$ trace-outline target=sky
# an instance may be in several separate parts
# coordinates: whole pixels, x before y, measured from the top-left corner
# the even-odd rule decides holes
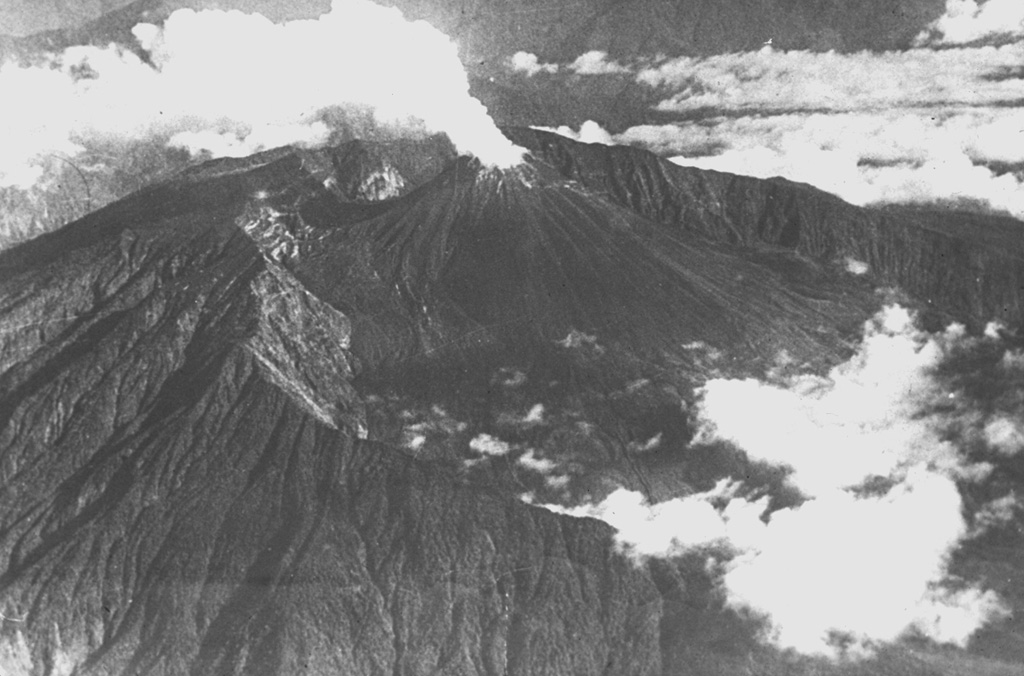
[[[903,51],[838,53],[779,50],[768,44],[756,51],[700,57],[639,58],[632,63],[613,62],[604,52],[592,52],[566,64],[545,63],[525,51],[512,56],[507,67],[524,77],[630,77],[646,88],[657,100],[649,122],[607,131],[598,116],[582,129],[559,128],[560,133],[595,142],[630,144],[651,149],[679,164],[763,177],[781,176],[820,187],[858,205],[903,203],[956,205],[1024,217],[1024,4],[1016,0],[989,0],[981,5],[968,0],[948,0],[945,14],[921,31],[911,48]]]

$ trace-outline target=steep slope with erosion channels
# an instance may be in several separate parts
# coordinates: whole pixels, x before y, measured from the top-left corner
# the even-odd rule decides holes
[[[469,472],[464,461],[471,440],[481,432],[532,445],[579,468],[581,490],[607,490],[606,477],[656,496],[688,490],[675,470],[653,475],[631,450],[650,437],[681,451],[689,441],[689,423],[681,404],[705,375],[762,373],[784,348],[797,362],[831,365],[849,350],[846,340],[878,306],[872,279],[849,274],[829,260],[877,232],[855,230],[875,217],[799,185],[754,181],[750,190],[800,204],[833,204],[851,220],[798,225],[794,239],[752,215],[778,213],[711,189],[737,179],[707,173],[689,195],[654,156],[592,148],[539,136],[530,165],[498,172],[461,157],[444,163],[445,151],[433,141],[399,147],[357,143],[322,151],[276,150],[250,158],[212,161],[0,256],[0,674],[658,674],[689,634],[677,628],[695,605],[678,573],[635,566],[615,549],[610,528],[596,521],[559,516],[519,501],[530,479],[517,475],[511,462]],[[961,299],[924,274],[924,292],[957,309]]]
[[[756,247],[785,248],[822,264],[837,264],[849,259],[866,263],[876,281],[902,288],[945,321],[960,320],[979,326],[994,318],[1016,326],[1024,319],[1024,224],[1015,219],[946,210],[863,209],[809,186],[779,178],[766,180],[674,165],[647,152],[631,148],[577,143],[547,132],[520,128],[505,130],[512,139],[556,167],[562,175],[675,230],[696,233],[714,240]]]
[[[458,485],[452,476],[362,438],[362,407],[351,385],[348,319],[307,292],[288,272],[265,258],[238,221],[254,193],[294,181],[303,171],[290,156],[253,169],[177,182],[133,197],[1,258],[4,373],[0,382],[2,600],[3,626],[2,673],[175,674],[420,674],[436,672],[474,674],[657,673],[659,603],[651,583],[613,553],[608,533],[600,524],[561,518],[502,496]]]

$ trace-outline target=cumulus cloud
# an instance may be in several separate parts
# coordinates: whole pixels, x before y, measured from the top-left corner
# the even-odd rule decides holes
[[[609,60],[607,52],[596,50],[592,50],[581,55],[566,67],[577,74],[586,75],[598,75],[622,73],[626,73],[630,72],[628,68],[614,61]]]
[[[530,449],[517,459],[517,463],[527,469],[542,474],[548,474],[557,468],[557,463],[551,460],[538,456],[534,449]]]
[[[1007,142],[1024,136],[1024,111],[1011,103],[1024,99],[1024,79],[1014,75],[1024,59],[1024,45],[937,51],[921,49],[904,52],[847,54],[773,51],[675,59],[638,71],[639,81],[668,90],[668,96],[656,106],[660,111],[688,116],[685,121],[656,125],[637,125],[613,136],[592,120],[577,130],[564,126],[547,129],[584,142],[638,145],[669,157],[679,164],[761,177],[781,176],[820,187],[856,204],[907,203],[944,203],[980,205],[1024,218],[1024,173],[1003,168],[1024,166],[1024,143]]]
[[[1001,416],[993,417],[986,425],[984,431],[987,442],[1005,456],[1015,456],[1024,450],[1024,425],[1021,421]]]
[[[962,202],[984,203],[992,209],[1024,218],[1024,175],[1012,172],[998,173],[991,165],[1024,163],[1024,144],[1009,144],[1005,141],[1022,135],[1024,112],[1010,108],[950,110],[943,115],[921,111],[894,111],[882,113],[801,114],[713,119],[700,124],[663,125],[633,128],[616,137],[615,141],[642,145],[665,154],[678,164],[761,177],[781,176],[817,186],[856,204]]]
[[[582,54],[570,63],[564,65],[564,70],[580,75],[595,75],[624,74],[632,72],[629,68],[611,59],[606,51],[592,50]],[[555,74],[563,70],[563,66],[553,63],[542,63],[537,55],[523,51],[519,51],[510,58],[509,64],[514,72],[522,72],[531,77],[539,73]]]
[[[866,324],[863,341],[854,357],[823,375],[776,375],[768,381],[715,379],[705,384],[699,404],[699,443],[727,443],[741,450],[751,462],[779,468],[799,500],[771,501],[779,487],[748,485],[748,472],[721,479],[713,489],[650,505],[640,493],[619,489],[600,502],[573,507],[547,506],[562,513],[599,518],[616,528],[619,543],[637,559],[704,551],[728,606],[763,618],[767,642],[807,654],[858,657],[909,635],[941,643],[964,646],[978,629],[1008,612],[995,593],[950,575],[949,558],[966,540],[1013,517],[1018,507],[1014,493],[998,497],[970,512],[959,490],[986,481],[999,461],[1019,440],[1020,401],[977,402],[947,373],[965,353],[999,344],[998,336],[970,337],[958,324],[934,335],[918,329],[910,312],[893,305]],[[1011,378],[1014,361],[1004,360],[1000,368]]]
[[[527,424],[539,424],[544,422],[545,416],[545,406],[541,403],[537,403],[530,409],[525,417],[524,416],[523,422]]]
[[[941,44],[962,44],[979,42],[995,38],[1024,37],[1024,4],[1016,0],[947,0],[945,13],[917,37],[916,42],[920,44],[936,43]]]
[[[767,500],[752,502],[742,499],[731,499],[739,488],[739,484],[724,478],[712,490],[649,505],[640,492],[621,488],[614,491],[599,503],[567,508],[556,505],[545,505],[549,510],[573,516],[597,518],[613,526],[619,532],[619,540],[631,554],[639,558],[680,554],[692,548],[722,543],[751,543],[751,534],[760,528],[755,524],[767,507]],[[715,504],[725,500],[725,506]]]
[[[608,145],[616,143],[612,135],[598,123],[592,120],[588,120],[583,123],[578,131],[566,125],[555,127],[551,127],[535,126],[534,128],[555,133],[568,138],[586,143],[598,143]]]
[[[510,63],[513,71],[522,72],[531,77],[539,73],[546,73],[553,74],[558,72],[559,68],[558,64],[545,63],[541,63],[537,55],[524,51],[520,51],[511,56]]]
[[[860,497],[845,491],[832,491],[794,508],[775,511],[763,527],[759,544],[726,564],[722,582],[729,606],[750,610],[768,620],[767,638],[776,645],[808,654],[834,655],[839,651],[835,639],[845,643],[847,653],[855,656],[869,653],[876,644],[892,642],[908,634],[918,634],[936,642],[965,646],[975,630],[1006,612],[996,594],[975,586],[959,588],[948,579],[947,559],[966,534],[959,494],[953,480],[918,466],[883,497]]]
[[[827,376],[801,375],[779,385],[755,380],[711,380],[705,385],[701,408],[704,434],[736,443],[751,459],[790,469],[789,481],[806,496],[817,496],[840,489],[854,488],[874,477],[901,478],[908,469],[924,464],[946,476],[966,480],[984,473],[984,468],[966,461],[949,436],[947,408],[955,403],[958,393],[931,376],[962,337],[963,328],[955,325],[942,334],[928,336],[914,327],[910,313],[893,305],[866,326],[864,341],[853,359],[833,369]],[[944,414],[933,416],[924,413],[940,407]]]
[[[870,267],[866,262],[855,259],[851,257],[847,257],[845,260],[845,268],[847,272],[856,275],[863,275],[869,273]]]
[[[594,74],[632,72],[638,82],[651,88],[662,99],[654,106],[660,118],[677,118],[667,123],[638,125],[612,135],[590,120],[578,131],[562,125],[549,130],[586,142],[637,145],[669,157],[680,164],[766,178],[780,176],[815,185],[858,205],[901,203],[945,204],[983,208],[1024,218],[1024,77],[1020,68],[1024,60],[1024,5],[1016,0],[949,0],[947,12],[932,28],[933,45],[922,37],[920,47],[901,51],[844,53],[777,50],[768,45],[758,51],[698,57],[661,58],[626,66],[610,61],[604,52],[587,52],[561,70]],[[962,45],[987,34],[1007,36],[1009,41],[997,46]]]
[[[895,107],[947,105],[980,105],[1019,100],[1024,93],[1024,79],[1005,76],[1014,73],[1024,58],[1024,44],[1010,44],[1005,46],[947,50],[915,49],[899,52],[822,53],[803,51],[783,51],[766,48],[760,51],[718,55],[704,58],[681,57],[638,71],[637,80],[650,86],[670,88],[671,94],[657,105],[658,110],[666,112],[685,112],[708,109],[716,110],[772,112],[801,110],[814,111],[884,110]]]
[[[469,441],[470,449],[481,455],[494,457],[507,455],[511,449],[510,444],[494,436],[485,433],[481,433]]]
[[[276,24],[260,15],[238,12],[177,10],[161,26],[141,24],[132,31],[149,58],[149,63],[120,48],[75,47],[53,57],[47,65],[25,68],[8,63],[0,71],[0,97],[18,103],[0,108],[0,185],[28,186],[40,178],[46,154],[76,155],[98,139],[131,141],[150,139],[216,155],[242,155],[280,144],[319,144],[328,140],[341,110],[359,109],[398,132],[446,132],[461,151],[473,153],[486,163],[505,166],[520,162],[522,152],[501,135],[481,104],[468,94],[468,80],[452,41],[427,23],[406,21],[399,11],[361,0],[335,0],[331,11],[318,19]]]
[[[718,116],[701,121],[633,127],[614,137],[614,142],[643,146],[668,157],[678,164],[767,178],[775,175],[811,184],[858,204],[973,201],[1019,217],[1024,216],[1024,173],[999,172],[991,167],[1024,165],[1024,145],[1006,142],[1024,135],[1024,111],[1010,107],[942,109],[901,109],[875,112],[807,113],[749,116]]]
[[[818,186],[857,204],[962,202],[1024,217],[1024,142],[1024,116],[1018,103],[1024,98],[1020,64],[1024,62],[1024,42],[1000,46],[947,49],[915,49],[899,52],[821,53],[772,50],[670,60],[639,70],[637,80],[665,93],[656,107],[661,113],[678,115],[682,120],[670,124],[636,126],[613,138],[614,142],[641,145],[682,164],[761,177],[780,176]]]

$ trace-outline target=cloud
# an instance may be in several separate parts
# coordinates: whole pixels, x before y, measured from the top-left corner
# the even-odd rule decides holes
[[[942,105],[983,105],[1024,99],[1024,78],[1012,77],[1024,59],[1024,43],[1001,46],[944,50],[916,49],[899,52],[862,52],[852,53],[764,50],[699,58],[681,57],[639,71],[636,76],[639,82],[673,91],[656,106],[662,112],[687,112],[700,110],[777,112],[806,111],[860,111]]]
[[[716,544],[747,543],[751,540],[748,534],[759,529],[754,524],[767,507],[767,501],[749,502],[743,499],[731,500],[739,485],[728,479],[719,482],[712,490],[649,505],[641,493],[622,488],[615,490],[599,503],[567,508],[556,505],[545,505],[549,510],[578,517],[598,518],[617,529],[619,541],[636,558],[680,554],[693,548]],[[727,500],[728,505],[721,509],[714,503]]]
[[[631,73],[662,98],[654,107],[660,118],[675,116],[676,122],[636,125],[614,136],[590,120],[578,131],[565,126],[548,129],[580,141],[642,146],[680,164],[765,178],[779,176],[817,186],[858,205],[903,203],[940,204],[985,209],[1024,218],[1024,40],[1000,45],[856,53],[781,51],[766,45],[760,51],[654,60],[628,67],[609,61],[605,52],[587,52],[565,68],[580,73]],[[1014,0],[990,0],[983,4],[951,0],[947,15],[989,26],[1019,27],[1024,5]]]
[[[1001,497],[984,504],[974,516],[974,526],[976,534],[981,534],[994,527],[1012,524],[1022,510],[1022,504],[1019,497],[1014,491]]]
[[[847,272],[856,275],[863,275],[868,273],[871,267],[865,262],[848,256],[845,260],[845,268]]]
[[[539,73],[554,74],[560,72],[563,68],[578,75],[592,75],[623,74],[632,72],[629,68],[608,58],[608,53],[600,50],[593,50],[582,54],[573,61],[563,66],[553,63],[541,63],[536,55],[525,51],[519,51],[511,57],[509,64],[514,72],[522,72],[531,77]]]
[[[998,107],[983,109],[961,108],[938,111],[896,109],[882,112],[806,113],[733,117],[716,117],[696,123],[636,126],[614,137],[615,142],[642,146],[669,157],[677,164],[768,178],[776,175],[817,186],[856,204],[964,201],[987,204],[990,208],[1024,218],[1024,175],[1010,172],[1000,173],[989,166],[1024,164],[1024,145],[1006,141],[1024,135],[1024,110]]]
[[[630,72],[628,68],[616,62],[608,60],[608,52],[593,50],[580,55],[578,58],[566,67],[579,75],[596,75],[626,73]]]
[[[664,93],[656,110],[682,118],[678,122],[658,125],[638,125],[614,137],[615,142],[644,146],[685,165],[763,177],[781,176],[820,187],[857,204],[961,202],[1024,217],[1024,113],[1024,82],[1019,65],[1024,62],[1024,42],[1000,46],[849,53],[764,50],[699,58],[682,57],[639,70],[637,80]]]
[[[928,335],[914,328],[911,316],[906,310],[893,305],[866,326],[864,339],[855,358],[836,367],[827,376],[801,375],[778,385],[754,380],[712,380],[705,384],[701,406],[702,431],[706,436],[729,441],[742,448],[752,460],[790,469],[789,482],[808,497],[860,486],[873,477],[900,478],[910,469],[923,463],[946,476],[964,480],[978,475],[984,469],[966,461],[949,437],[948,415],[930,416],[922,412],[954,405],[958,394],[932,375],[961,338],[961,329],[955,325],[944,334]]]
[[[494,457],[507,455],[511,449],[510,445],[500,439],[485,433],[480,433],[469,442],[470,449],[481,455]]]
[[[998,416],[993,418],[985,425],[984,432],[986,441],[1003,455],[1010,457],[1017,455],[1024,449],[1024,425],[1020,421],[1006,417]]]
[[[916,112],[789,115],[719,119],[708,125],[690,125],[658,129],[630,129],[616,139],[622,142],[652,140],[660,146],[678,164],[765,177],[776,176],[807,182],[857,205],[899,203],[972,202],[986,204],[989,208],[1024,218],[1024,176],[1010,172],[998,173],[987,165],[995,163],[1017,164],[1024,162],[1023,147],[1005,141],[1016,136],[1024,123],[1024,112],[1012,109],[949,111],[944,117]]]
[[[1000,38],[1024,37],[1024,5],[1018,0],[984,0],[980,3],[975,0],[947,0],[945,13],[917,37],[916,44],[965,44]]]
[[[526,75],[531,77],[541,72],[546,73],[553,74],[558,72],[559,68],[558,64],[540,63],[537,55],[523,51],[519,51],[512,56],[510,62],[513,71],[526,73]]]
[[[811,655],[859,657],[909,635],[964,647],[978,629],[1008,613],[997,594],[950,574],[950,558],[967,539],[1008,522],[1020,508],[1013,492],[971,508],[961,498],[960,487],[987,482],[1009,446],[1014,448],[1024,407],[1018,399],[975,400],[950,373],[978,366],[968,355],[1002,345],[996,336],[972,337],[958,324],[934,335],[918,329],[910,312],[892,305],[865,325],[864,339],[855,355],[826,374],[775,375],[769,381],[716,379],[706,383],[698,405],[698,444],[727,443],[742,451],[750,461],[781,469],[790,494],[778,494],[779,485],[749,485],[749,470],[721,478],[713,489],[650,505],[640,493],[618,489],[599,502],[572,507],[547,506],[557,512],[602,519],[617,529],[617,541],[636,559],[704,552],[727,606],[763,618],[767,643]],[[1012,392],[1020,377],[1015,361],[1004,359],[996,365]]]
[[[150,58],[151,64],[120,48],[75,47],[57,55],[44,66],[24,68],[9,64],[0,69],[0,98],[18,103],[0,108],[0,145],[6,150],[0,162],[0,185],[28,186],[41,177],[47,154],[77,155],[98,140],[138,141],[151,140],[218,155],[244,155],[272,146],[292,143],[310,145],[327,142],[339,118],[338,111],[359,110],[397,133],[446,132],[460,150],[474,154],[487,164],[506,166],[520,162],[522,153],[500,133],[482,105],[468,94],[468,80],[452,41],[427,23],[406,21],[398,10],[381,7],[364,0],[335,0],[331,12],[316,19],[276,24],[259,15],[232,11],[175,11],[162,26],[140,24],[133,33]]]
[[[542,474],[548,474],[557,468],[558,464],[551,460],[538,456],[534,449],[530,449],[517,459],[517,463],[527,469]]]
[[[836,639],[846,643],[846,651],[853,656],[869,654],[875,645],[893,642],[906,635],[917,634],[937,642],[965,646],[973,633],[987,622],[1005,614],[997,595],[976,587],[957,588],[951,584],[946,569],[948,557],[967,533],[959,493],[951,479],[917,467],[901,482],[881,497],[860,497],[845,491],[833,491],[793,508],[774,511],[761,532],[760,544],[727,563],[722,581],[728,605],[761,614],[769,623],[767,638],[777,646],[807,654],[836,655],[839,651]]]
[[[542,403],[538,403],[532,406],[523,420],[523,423],[530,425],[543,423],[545,419],[545,408]]]
[[[592,120],[588,120],[583,123],[578,131],[573,130],[570,126],[563,125],[556,128],[550,127],[536,126],[532,128],[552,132],[571,139],[585,143],[598,143],[608,145],[616,143],[611,134],[598,123]]]

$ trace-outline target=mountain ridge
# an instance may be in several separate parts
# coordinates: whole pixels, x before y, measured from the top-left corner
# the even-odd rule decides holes
[[[748,246],[766,245],[785,248],[823,263],[838,262],[847,257],[867,263],[883,283],[901,287],[916,297],[936,296],[935,309],[943,320],[967,321],[977,328],[994,319],[1018,326],[1022,320],[1024,282],[1019,264],[1024,258],[1024,245],[1018,231],[1024,224],[1016,219],[934,209],[859,208],[817,188],[779,178],[766,180],[675,165],[639,149],[569,142],[549,132],[507,128],[510,138],[551,162],[563,175],[632,208],[651,219],[721,241]],[[964,289],[951,271],[965,266],[976,272],[976,286]]]
[[[821,243],[828,224],[810,224],[806,206],[789,227],[776,197],[748,210],[724,177],[710,174],[688,211],[667,163],[637,151],[594,147],[524,130],[510,136],[532,147],[528,166],[498,172],[465,157],[446,160],[433,141],[411,146],[361,142],[313,151],[285,149],[204,164],[109,205],[55,232],[0,253],[0,538],[0,610],[6,619],[0,632],[0,666],[13,673],[310,674],[671,674],[684,672],[719,637],[753,629],[753,620],[725,615],[687,561],[638,566],[616,549],[611,527],[522,503],[520,493],[557,494],[542,478],[516,472],[528,447],[577,470],[570,495],[602,495],[612,481],[641,489],[653,500],[691,490],[679,470],[657,464],[675,453],[699,476],[738,459],[689,448],[694,429],[687,408],[704,377],[757,375],[774,366],[780,347],[823,370],[846,356],[852,336],[881,303],[873,276],[849,274],[841,264],[843,237]],[[774,661],[762,648],[739,643],[732,650],[761,661],[768,673],[816,673],[819,663]],[[796,185],[751,181],[758,195],[789,190],[831,206],[834,198]],[[506,452],[489,465],[473,454],[473,440],[506,439]],[[402,180],[355,192],[386,165]],[[939,672],[899,652],[896,661],[921,676]],[[654,437],[666,447],[646,457],[636,449]],[[695,218],[716,194],[723,201],[702,220]]]

